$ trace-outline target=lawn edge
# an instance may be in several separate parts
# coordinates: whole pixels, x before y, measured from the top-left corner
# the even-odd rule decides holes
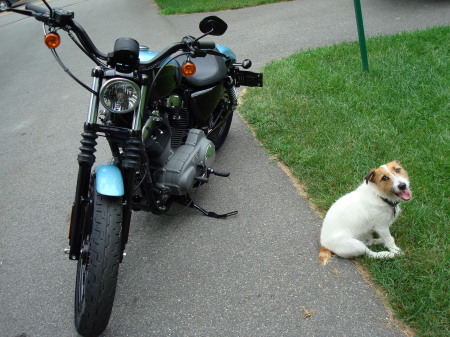
[[[362,279],[370,285],[378,299],[380,300],[388,315],[386,325],[388,330],[393,325],[397,327],[399,331],[405,335],[405,337],[413,337],[417,336],[416,332],[405,322],[398,317],[397,316],[389,302],[389,296],[383,287],[375,281],[367,266],[353,259],[352,262],[358,271]],[[270,155],[265,145],[259,140],[253,127],[239,111],[239,107],[236,111],[246,127],[252,134],[254,139],[266,153],[270,159],[274,161],[277,165],[287,176],[301,197],[305,200],[312,211],[313,211],[322,221],[326,213],[320,211],[306,191],[306,186],[300,183],[297,177],[295,177],[290,168],[276,157]],[[242,104],[242,97],[246,94],[246,88],[239,93],[238,97],[239,105]]]
[[[177,16],[184,15],[201,14],[205,14],[218,13],[228,11],[243,10],[241,9],[253,8],[274,4],[287,2],[296,1],[294,0],[280,0],[278,1],[261,4],[259,4],[251,6],[246,6],[235,8],[226,8],[217,10],[203,11],[184,12],[174,13],[167,13],[169,14],[163,13],[163,12],[155,0],[152,0],[153,4],[158,8],[158,14],[162,16]]]

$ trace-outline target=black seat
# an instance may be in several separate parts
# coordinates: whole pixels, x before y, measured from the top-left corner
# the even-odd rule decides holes
[[[196,72],[192,77],[188,77],[183,76],[183,80],[189,85],[196,88],[207,87],[212,85],[220,81],[226,76],[227,70],[223,57],[212,55],[208,55],[204,57],[191,58],[191,60],[196,66]],[[186,55],[182,55],[176,58],[180,65],[181,65],[186,61],[187,57]]]

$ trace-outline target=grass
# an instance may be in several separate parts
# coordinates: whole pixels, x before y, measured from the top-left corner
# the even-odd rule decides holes
[[[224,10],[231,9],[236,9],[261,5],[265,4],[286,1],[290,0],[229,0],[225,1],[221,0],[197,0],[193,1],[179,0],[154,0],[160,9],[162,14],[182,14],[200,12],[207,12]]]
[[[267,65],[264,69],[264,88],[253,88],[246,93],[240,113],[253,128],[258,138],[273,156],[287,165],[305,188],[315,205],[324,213],[338,197],[356,188],[370,169],[397,158],[409,172],[412,183],[413,200],[402,205],[403,211],[391,230],[398,244],[407,253],[402,257],[392,260],[359,259],[371,272],[375,281],[383,287],[396,314],[421,336],[450,336],[450,291],[449,287],[450,253],[449,218],[450,126],[450,53],[448,41],[450,27],[437,27],[428,30],[367,39],[370,73],[362,72],[358,43],[345,43],[334,46],[305,51]]]

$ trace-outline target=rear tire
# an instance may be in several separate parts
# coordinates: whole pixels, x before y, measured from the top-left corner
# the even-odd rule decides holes
[[[232,89],[225,90],[222,99],[212,117],[211,117],[214,121],[213,125],[210,126],[211,130],[208,134],[207,138],[212,141],[217,151],[224,143],[226,139],[230,129],[235,108],[237,105],[236,93],[234,88],[230,88]]]
[[[98,194],[93,187],[92,198],[92,203],[86,207],[86,218],[83,235],[83,239],[80,256],[77,267],[75,297],[75,325],[78,332],[85,337],[92,337],[100,335],[107,327],[112,310],[115,295],[121,250],[122,208],[122,197],[111,197]],[[91,185],[95,187],[95,182]]]

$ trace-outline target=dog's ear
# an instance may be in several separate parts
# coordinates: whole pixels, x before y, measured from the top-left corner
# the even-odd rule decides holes
[[[401,164],[399,160],[397,159],[394,160],[394,161],[399,164]]]
[[[373,181],[373,179],[375,175],[375,169],[371,169],[365,178],[366,183],[367,185],[369,181]]]

